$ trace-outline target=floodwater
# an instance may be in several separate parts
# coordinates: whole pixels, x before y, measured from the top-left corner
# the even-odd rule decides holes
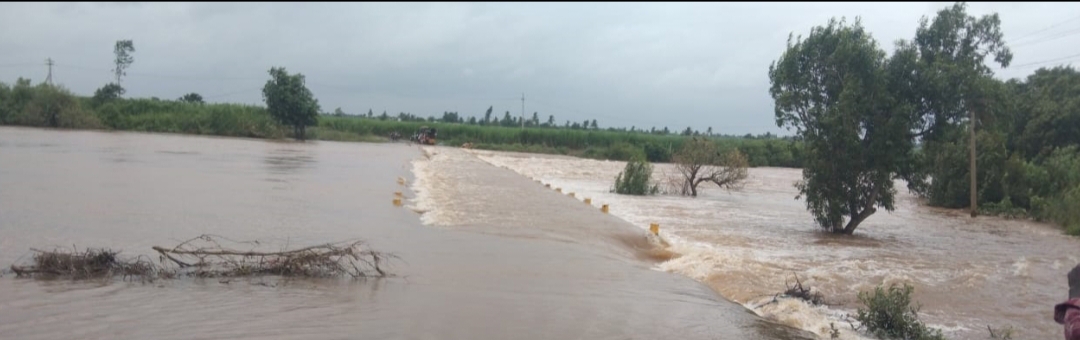
[[[0,278],[0,339],[356,339],[799,339],[814,335],[770,322],[690,277],[655,270],[667,257],[633,224],[551,191],[510,170],[495,167],[461,150],[424,152],[417,146],[319,142],[301,143],[173,135],[52,130],[0,127],[0,266],[29,260],[32,249],[104,247],[122,251],[121,256],[151,255],[151,245],[171,246],[201,234],[215,234],[234,240],[257,240],[270,245],[295,247],[363,238],[372,248],[399,256],[389,269],[395,277],[359,281],[254,279],[225,281],[182,278],[153,282],[44,280],[16,278],[9,271]],[[1026,271],[1036,274],[1045,259],[1029,258]],[[396,190],[405,194],[405,207],[391,204]]]
[[[872,290],[877,284],[906,283],[914,286],[913,300],[921,303],[920,318],[955,339],[988,339],[988,328],[1014,328],[1013,339],[1060,339],[1062,329],[1053,320],[1053,306],[1067,297],[1066,272],[1080,262],[1080,238],[1065,236],[1059,228],[1042,223],[986,217],[971,218],[963,211],[936,209],[924,206],[898,181],[897,209],[889,214],[882,209],[862,223],[854,236],[836,236],[819,231],[793,184],[802,176],[799,169],[753,168],[742,190],[726,191],[704,183],[698,198],[670,196],[634,197],[608,192],[625,163],[552,156],[483,151],[467,152],[493,165],[512,170],[566,193],[575,192],[575,201],[591,198],[593,205],[608,204],[611,213],[645,230],[654,222],[660,225],[660,235],[678,255],[655,268],[683,275],[707,284],[726,298],[739,303],[772,320],[811,331],[828,339],[831,322],[841,331],[841,338],[856,339],[864,337],[852,330],[856,309],[861,306],[856,292]],[[802,284],[822,293],[831,307],[812,307],[799,300],[773,297],[795,283],[796,274]],[[670,164],[654,165],[654,179],[659,180],[675,172]]]

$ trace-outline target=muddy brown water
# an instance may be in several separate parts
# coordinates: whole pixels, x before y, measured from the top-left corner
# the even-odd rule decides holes
[[[591,199],[594,205],[609,204],[611,214],[626,220],[644,230],[658,222],[661,236],[673,244],[670,249],[681,256],[659,264],[659,269],[691,277],[768,318],[817,333],[828,339],[831,322],[841,330],[841,338],[860,339],[867,337],[851,331],[850,318],[861,305],[855,296],[880,284],[907,283],[916,287],[912,298],[923,305],[919,317],[954,339],[988,339],[987,327],[1015,329],[1012,339],[1060,339],[1062,327],[1053,322],[1053,306],[1067,298],[1066,272],[1080,262],[1080,238],[1064,235],[1059,227],[1041,223],[982,216],[972,219],[963,211],[928,208],[907,192],[903,182],[898,182],[897,210],[890,213],[881,209],[860,225],[853,237],[836,236],[820,232],[792,184],[802,176],[799,169],[753,168],[742,190],[728,191],[706,186],[698,198],[667,196],[640,197],[611,194],[609,188],[626,163],[564,157],[474,150],[469,153],[493,165],[514,171],[564,192],[575,192],[576,200]],[[824,294],[831,308],[809,306],[797,300],[772,298],[794,282],[796,273],[804,284]],[[675,172],[669,164],[655,164],[654,179],[659,180]]]
[[[182,279],[143,283],[112,280],[80,282],[15,278],[10,272],[0,278],[0,339],[207,339],[238,338],[281,339],[800,339],[812,335],[765,320],[692,278],[660,271],[645,232],[632,224],[543,188],[529,179],[466,154],[436,164],[416,146],[318,142],[301,143],[154,134],[51,130],[0,127],[0,266],[28,260],[31,248],[106,247],[122,251],[121,256],[151,255],[150,246],[170,246],[200,234],[214,234],[237,240],[259,240],[269,244],[297,246],[361,238],[375,248],[401,257],[390,269],[396,277],[361,281],[252,279],[231,281]],[[408,203],[403,208],[392,205],[395,190],[404,192]]]

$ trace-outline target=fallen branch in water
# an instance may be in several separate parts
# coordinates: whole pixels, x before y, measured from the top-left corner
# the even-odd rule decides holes
[[[784,293],[784,295],[801,299],[815,305],[820,305],[825,303],[823,296],[820,292],[812,292],[810,288],[804,288],[796,273],[795,275],[796,285],[794,286],[788,286],[788,288]],[[787,286],[786,282],[784,286]]]
[[[218,236],[202,235],[170,248],[155,246],[151,248],[160,255],[159,266],[144,256],[132,260],[121,259],[117,257],[118,252],[106,249],[67,250],[61,249],[50,251],[31,249],[34,253],[32,263],[28,265],[11,265],[11,270],[19,277],[48,277],[78,279],[100,278],[121,275],[125,278],[132,277],[151,280],[158,278],[174,278],[182,274],[198,277],[231,277],[273,275],[288,277],[331,277],[346,276],[355,278],[372,277],[385,277],[389,275],[384,269],[388,260],[397,256],[367,249],[362,241],[318,245],[291,250],[273,251],[237,250],[221,246]],[[259,245],[259,241],[245,243]],[[172,268],[173,263],[180,268]]]
[[[354,241],[349,243],[316,245],[299,249],[278,251],[274,252],[230,249],[222,247],[215,237],[208,235],[203,235],[187,241],[171,249],[157,246],[151,248],[161,255],[163,263],[167,259],[182,268],[195,268],[187,274],[199,277],[224,277],[262,275],[277,275],[289,277],[319,277],[350,276],[356,278],[373,276],[382,277],[388,275],[382,268],[386,259],[394,256],[370,250],[365,250],[363,241]]]

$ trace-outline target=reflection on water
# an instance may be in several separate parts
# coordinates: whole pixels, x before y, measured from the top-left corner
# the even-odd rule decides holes
[[[152,256],[151,246],[172,246],[203,233],[291,248],[361,238],[374,248],[401,257],[391,270],[397,277],[364,281],[241,279],[183,279],[152,282],[69,282],[0,278],[0,339],[343,339],[579,339],[800,339],[804,334],[760,319],[738,305],[719,299],[711,289],[685,277],[651,270],[636,251],[649,248],[643,233],[620,220],[562,196],[551,194],[511,171],[490,166],[465,153],[430,164],[413,179],[410,162],[422,155],[416,147],[326,142],[291,143],[169,135],[64,131],[0,127],[0,265],[29,258],[29,247],[106,247],[122,251],[121,256]],[[466,202],[431,207],[445,216],[472,216],[479,212],[511,212],[514,217],[431,227],[422,225],[415,211],[390,205],[395,191],[403,191],[417,206],[433,200]],[[408,183],[426,183],[418,196],[396,182],[400,176]],[[478,198],[454,194],[479,190]]]
[[[906,282],[916,287],[913,299],[923,304],[920,317],[934,326],[943,328],[952,339],[986,339],[986,326],[1000,327],[1013,326],[1018,330],[1017,339],[1045,339],[1060,337],[1060,327],[1051,319],[1052,306],[1062,300],[1067,289],[1064,272],[1080,261],[1080,239],[1063,235],[1060,228],[1035,222],[984,217],[969,218],[965,212],[925,207],[898,182],[897,210],[891,213],[880,211],[864,222],[852,237],[821,233],[801,200],[794,199],[798,191],[791,185],[800,178],[800,169],[751,168],[744,190],[730,192],[707,186],[698,198],[662,196],[639,197],[610,194],[608,190],[615,175],[623,169],[625,163],[487,151],[469,151],[492,165],[509,168],[527,177],[590,197],[595,204],[611,204],[611,213],[645,230],[652,223],[660,223],[662,236],[673,243],[671,250],[680,255],[659,265],[662,270],[678,273],[707,284],[724,296],[754,309],[757,313],[828,337],[829,322],[847,326],[844,315],[851,315],[859,305],[855,293],[873,289],[874,285]],[[822,292],[834,308],[810,307],[800,301],[780,299],[774,302],[773,297],[794,282],[797,273],[804,284]],[[654,173],[656,180],[674,171],[669,164],[655,164]]]
[[[315,159],[310,149],[297,149],[291,148],[285,145],[276,145],[276,143],[267,143],[271,146],[263,160],[270,174],[294,174],[298,173],[303,169],[308,169],[314,167]]]

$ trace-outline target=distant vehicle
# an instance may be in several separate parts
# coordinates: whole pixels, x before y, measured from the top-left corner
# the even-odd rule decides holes
[[[436,145],[436,137],[437,133],[435,128],[430,128],[426,126],[422,126],[413,137],[413,141],[421,144],[430,145]]]
[[[401,138],[401,134],[399,132],[395,131],[391,133],[390,136],[391,141],[397,141]]]

